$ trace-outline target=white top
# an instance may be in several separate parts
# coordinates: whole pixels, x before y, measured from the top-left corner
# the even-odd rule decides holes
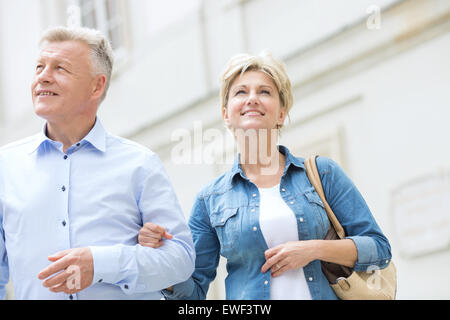
[[[298,237],[297,224],[295,215],[282,198],[279,189],[279,185],[269,188],[259,188],[260,198],[260,226],[262,233],[269,248],[271,248],[289,241],[299,241]],[[271,279],[270,294],[271,300],[311,300],[311,297],[304,273],[303,268],[292,270],[288,270],[280,276]]]

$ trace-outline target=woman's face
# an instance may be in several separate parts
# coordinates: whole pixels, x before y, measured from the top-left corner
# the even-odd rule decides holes
[[[223,110],[223,117],[226,124],[229,128],[246,130],[253,129],[266,129],[268,130],[277,128],[277,125],[282,125],[286,116],[286,109],[281,107],[279,94],[276,86],[273,81],[266,73],[259,71],[247,71],[233,81],[229,90],[227,107]]]

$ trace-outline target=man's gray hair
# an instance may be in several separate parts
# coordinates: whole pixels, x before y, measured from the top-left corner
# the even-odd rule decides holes
[[[79,41],[85,43],[90,47],[93,71],[94,76],[101,74],[106,75],[106,80],[105,91],[100,99],[100,103],[105,99],[110,83],[114,60],[113,50],[108,40],[104,37],[100,31],[93,29],[77,27],[78,28],[70,28],[60,26],[62,27],[53,27],[44,32],[39,43],[40,47],[48,43],[54,42],[73,41]]]

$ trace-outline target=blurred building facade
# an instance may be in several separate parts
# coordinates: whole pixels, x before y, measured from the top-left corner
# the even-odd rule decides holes
[[[342,1],[253,0],[35,0],[0,1],[0,145],[37,133],[43,122],[33,114],[29,89],[40,35],[47,27],[59,25],[82,25],[101,29],[112,41],[116,54],[116,65],[109,94],[98,112],[103,124],[109,131],[146,145],[158,154],[164,162],[187,218],[196,194],[203,185],[229,168],[231,159],[223,155],[234,152],[221,119],[219,96],[219,75],[229,58],[239,52],[258,53],[266,48],[285,62],[293,85],[295,103],[280,142],[300,157],[315,153],[332,158],[342,166],[363,194],[377,221],[391,242],[393,255],[398,271],[398,299],[450,299],[450,281],[447,274],[450,259],[450,149],[447,142],[450,135],[450,2],[446,0],[350,0]],[[207,298],[223,299],[226,271],[222,260],[216,277]],[[181,161],[173,152],[187,136],[193,152]]]

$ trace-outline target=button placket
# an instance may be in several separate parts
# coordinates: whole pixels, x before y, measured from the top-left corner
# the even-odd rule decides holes
[[[69,216],[69,196],[70,188],[69,190],[70,182],[70,176],[71,164],[70,151],[69,154],[64,154],[61,161],[62,168],[61,175],[62,179],[60,187],[60,192],[63,199],[64,204],[62,208],[62,212],[60,214],[59,224],[59,228],[62,228],[63,232],[62,233],[64,241],[66,247],[71,247],[69,221],[70,223]],[[74,295],[73,298],[77,298]]]

